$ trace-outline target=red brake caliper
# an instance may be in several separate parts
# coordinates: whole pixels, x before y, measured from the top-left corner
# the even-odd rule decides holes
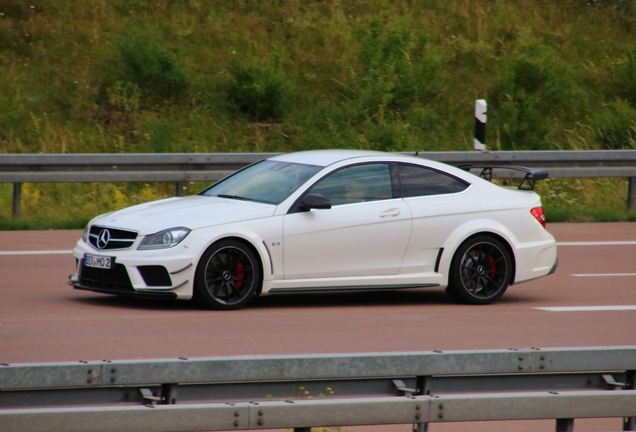
[[[243,269],[243,265],[241,261],[238,261],[236,265],[236,272],[237,270],[236,276],[237,280],[236,282],[236,286],[239,290],[242,287],[244,275]]]
[[[491,255],[489,258],[489,262],[491,263],[490,270],[491,274],[490,272],[491,279],[493,279],[494,281],[495,277],[496,266],[494,263],[494,259]]]

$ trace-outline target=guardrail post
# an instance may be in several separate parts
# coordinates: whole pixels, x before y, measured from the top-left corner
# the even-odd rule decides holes
[[[176,404],[177,390],[177,384],[162,384],[161,389],[161,403],[170,405],[171,404]]]
[[[13,183],[13,195],[12,218],[13,220],[17,220],[21,219],[21,207],[22,187],[22,183]]]
[[[184,182],[182,181],[177,181],[176,184],[175,195],[178,197],[182,197],[184,194]]]
[[[430,395],[430,376],[416,376],[416,395]],[[423,422],[421,423],[414,423],[412,430],[414,432],[428,432],[428,423]]]
[[[574,423],[574,419],[557,419],[556,422],[556,432],[571,432],[575,429],[573,427]]]
[[[636,210],[636,177],[629,177],[628,180],[628,189],[627,206],[629,211],[633,211]]]
[[[626,380],[627,384],[626,389],[631,390],[636,389],[636,370],[629,370],[626,374]],[[636,417],[628,417],[624,419],[623,426],[623,431],[636,431]]]

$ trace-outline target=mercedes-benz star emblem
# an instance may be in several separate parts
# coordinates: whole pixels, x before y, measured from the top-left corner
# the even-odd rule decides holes
[[[110,239],[110,233],[108,229],[103,229],[99,234],[97,238],[96,247],[97,245],[98,249],[103,249],[107,246]]]

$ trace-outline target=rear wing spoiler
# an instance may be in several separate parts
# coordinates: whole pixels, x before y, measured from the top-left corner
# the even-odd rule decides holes
[[[524,172],[525,174],[517,189],[528,190],[534,190],[536,180],[542,180],[548,178],[548,172],[533,168],[518,166],[506,166],[484,165],[461,165],[457,167],[468,172],[472,169],[477,168],[481,168],[482,170],[479,176],[491,182],[494,170],[510,170]]]

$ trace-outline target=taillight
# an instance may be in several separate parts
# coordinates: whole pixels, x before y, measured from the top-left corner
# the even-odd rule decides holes
[[[546,223],[545,216],[543,210],[544,209],[540,206],[541,207],[536,207],[531,209],[530,212],[541,225],[545,228],[546,228]]]

